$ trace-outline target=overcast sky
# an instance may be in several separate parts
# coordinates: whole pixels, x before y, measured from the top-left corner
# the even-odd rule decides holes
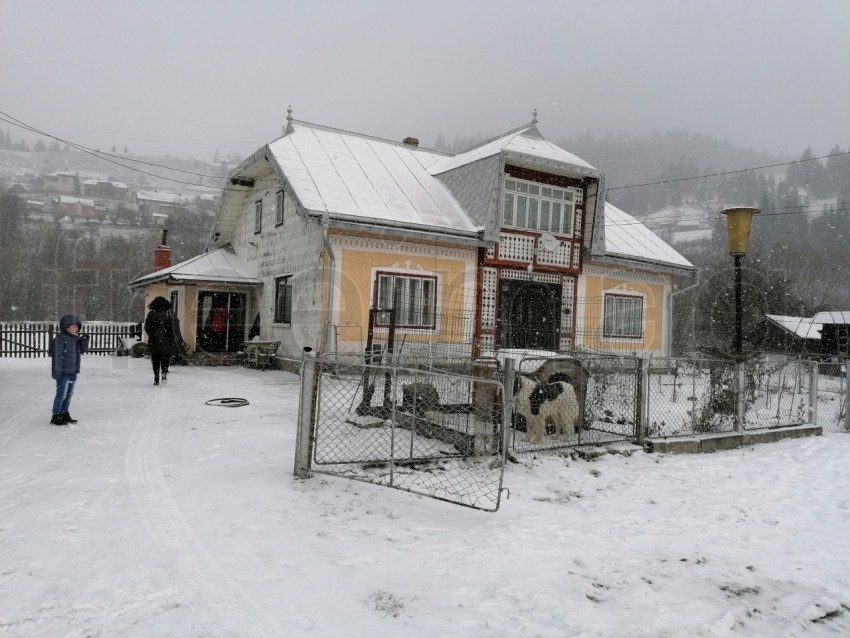
[[[808,146],[821,155],[837,144],[850,149],[850,0],[621,0],[523,0],[363,0],[314,2],[277,0],[145,0],[137,3],[108,0],[0,0],[0,110],[31,125],[70,141],[105,150],[114,145],[138,153],[167,152],[211,160],[214,152],[247,154],[280,135],[289,104],[294,118],[396,140],[413,135],[430,147],[440,133],[450,142],[456,135],[495,135],[526,123],[538,108],[541,132],[557,142],[588,131],[595,136],[680,129],[709,134],[742,146],[796,155]],[[0,120],[16,141],[25,133]]]

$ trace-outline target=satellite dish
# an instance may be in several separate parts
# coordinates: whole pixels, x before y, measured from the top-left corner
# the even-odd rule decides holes
[[[553,251],[559,247],[561,242],[556,238],[552,235],[548,233],[543,233],[540,237],[539,243],[545,251],[549,252]]]

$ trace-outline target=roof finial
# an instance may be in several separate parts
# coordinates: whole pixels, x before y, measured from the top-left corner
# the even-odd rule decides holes
[[[286,118],[287,122],[291,123],[292,119],[292,108],[290,104],[287,109],[287,116]]]
[[[538,112],[537,108],[533,108],[533,113],[532,124],[535,125],[538,123]]]

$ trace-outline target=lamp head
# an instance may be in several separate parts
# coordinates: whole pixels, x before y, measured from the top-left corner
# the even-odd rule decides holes
[[[752,220],[752,216],[761,212],[759,209],[751,207],[731,207],[721,211],[727,218],[728,243],[730,256],[745,255],[747,252]]]

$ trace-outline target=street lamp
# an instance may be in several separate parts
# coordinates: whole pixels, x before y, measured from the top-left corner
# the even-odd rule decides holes
[[[742,321],[742,284],[741,259],[747,251],[752,220],[752,216],[759,213],[760,209],[749,207],[731,207],[720,211],[726,216],[727,222],[729,253],[734,257],[735,283],[735,353],[738,359],[741,360],[743,351]]]

